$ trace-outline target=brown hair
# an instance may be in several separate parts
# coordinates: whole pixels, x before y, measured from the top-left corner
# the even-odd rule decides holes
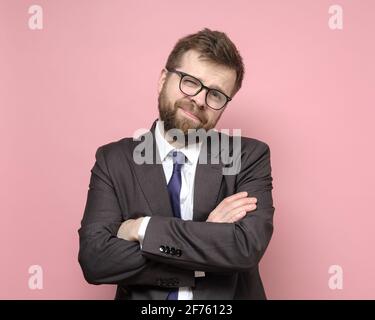
[[[214,63],[228,67],[235,70],[237,74],[233,95],[241,88],[244,72],[244,66],[241,55],[234,44],[225,33],[217,31],[213,31],[207,28],[206,28],[196,33],[188,35],[178,40],[169,56],[165,68],[170,69],[178,67],[181,58],[184,53],[189,50],[196,50],[201,53],[201,57],[205,58]]]

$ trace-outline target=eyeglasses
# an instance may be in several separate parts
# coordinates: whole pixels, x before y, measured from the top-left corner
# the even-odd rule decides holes
[[[173,69],[169,69],[165,69],[169,72],[179,74],[180,78],[179,88],[181,92],[188,96],[195,96],[204,89],[206,89],[205,101],[208,106],[213,109],[218,110],[222,109],[228,102],[232,100],[231,98],[222,92],[216,89],[212,89],[206,86],[198,79],[184,72]]]

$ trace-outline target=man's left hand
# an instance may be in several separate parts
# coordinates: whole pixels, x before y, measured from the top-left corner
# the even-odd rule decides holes
[[[123,222],[120,227],[117,234],[117,237],[125,240],[132,241],[139,241],[138,235],[138,231],[143,219],[143,217],[136,219],[129,219]]]

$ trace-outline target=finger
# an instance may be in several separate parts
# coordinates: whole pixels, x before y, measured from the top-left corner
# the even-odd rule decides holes
[[[247,197],[248,193],[246,192],[241,192],[234,194],[228,197],[224,198],[216,208],[216,209],[220,210],[224,208],[229,204],[238,199],[244,198]]]
[[[243,217],[249,212],[256,209],[256,204],[245,204],[247,205],[240,206],[229,211],[216,211],[214,216],[211,213],[207,220],[209,222],[218,222],[223,223],[228,222],[228,223],[237,221]]]
[[[252,204],[252,202],[250,202],[249,198],[242,198],[244,199],[239,199],[231,203],[227,204],[224,203],[221,207],[217,208],[217,214],[222,216],[222,218],[226,218],[230,217],[227,215],[230,214],[234,209],[235,211],[233,212],[237,212],[240,210],[244,210],[248,209],[248,205]]]
[[[244,192],[239,192],[234,194],[230,196],[225,198],[224,200],[228,201],[226,202],[231,202],[248,196],[248,194],[245,190]]]
[[[249,198],[250,202],[251,203],[255,203],[256,205],[257,201],[257,198],[253,197],[251,197]]]
[[[257,200],[256,198],[252,198],[246,197],[247,198],[238,199],[222,207],[222,211],[225,212],[231,211],[232,210],[241,206],[245,206],[251,204],[256,204]]]
[[[256,204],[248,204],[236,208],[227,213],[224,218],[225,219],[229,221],[230,220],[238,214],[243,213],[241,212],[245,211],[245,213],[252,211],[256,209]]]
[[[244,217],[246,216],[247,212],[244,210],[241,211],[233,215],[229,218],[229,222],[233,222],[232,223],[236,222],[240,220]]]

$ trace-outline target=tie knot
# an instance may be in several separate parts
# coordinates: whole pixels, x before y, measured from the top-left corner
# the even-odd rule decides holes
[[[172,153],[173,163],[176,164],[176,163],[181,165],[185,163],[185,156],[182,152],[178,151],[172,151]]]

